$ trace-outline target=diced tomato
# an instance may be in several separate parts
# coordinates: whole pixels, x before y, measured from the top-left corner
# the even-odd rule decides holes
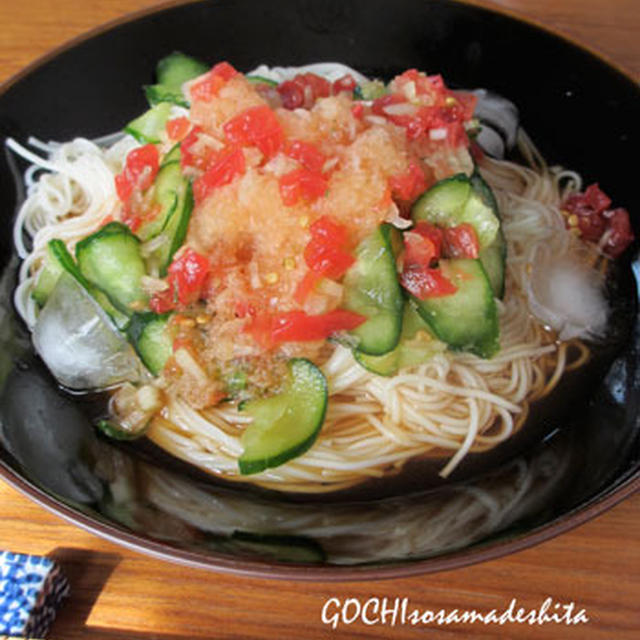
[[[619,257],[634,239],[628,212],[623,208],[609,209],[612,201],[599,187],[597,183],[591,185],[582,193],[573,194],[566,199],[562,206],[569,214],[577,216],[577,227],[583,240],[602,244],[601,249],[605,254],[612,258]]]
[[[176,308],[177,302],[175,298],[174,288],[170,287],[162,291],[154,294],[153,295],[150,300],[149,304],[151,311],[160,314],[166,313]]]
[[[239,73],[229,62],[224,61],[214,65],[211,71],[212,74],[221,78],[226,82]]]
[[[115,186],[119,198],[123,203],[127,203],[132,195],[134,190],[144,191],[150,187],[153,183],[159,168],[159,153],[157,147],[151,144],[148,144],[141,147],[135,148],[128,154],[123,171],[115,177]]]
[[[230,79],[239,73],[228,62],[222,62],[217,64],[208,72],[195,81],[190,88],[191,100],[198,101],[210,102],[217,94],[222,86]]]
[[[351,106],[351,110],[352,114],[356,119],[360,120],[364,117],[365,111],[365,107],[361,102],[357,102]]]
[[[328,186],[328,181],[322,174],[302,168],[291,171],[283,175],[279,178],[279,188],[282,201],[285,206],[294,206],[301,198],[307,202],[310,203],[321,197],[326,193]]]
[[[220,89],[225,83],[225,81],[221,76],[215,75],[210,71],[195,81],[189,88],[189,90],[192,101],[211,102],[218,93]]]
[[[463,223],[454,227],[444,228],[445,256],[452,258],[467,258],[476,259],[479,255],[479,241],[474,227],[468,223]]]
[[[323,276],[332,279],[338,279],[344,274],[355,261],[355,257],[340,247],[323,241],[318,239],[312,239],[305,248],[304,254],[305,262],[310,269]]]
[[[442,255],[444,240],[444,233],[442,229],[426,221],[420,221],[413,226],[412,232],[429,239],[434,245],[436,252],[436,258],[439,259]]]
[[[322,216],[310,226],[311,239],[305,248],[304,255],[305,261],[310,270],[299,284],[293,298],[300,303],[304,301],[320,279],[324,277],[332,279],[339,279],[356,260],[350,252],[350,244],[348,231],[346,227],[327,216]]]
[[[274,112],[266,105],[251,107],[229,121],[223,127],[227,140],[233,144],[243,146],[257,146],[266,158],[270,158],[280,150],[284,140],[283,130]]]
[[[596,183],[591,185],[582,193],[573,194],[568,197],[563,204],[563,208],[567,210],[570,214],[575,214],[579,216],[590,216],[594,214],[602,213],[610,207],[612,202],[610,198],[600,189],[598,184]]]
[[[403,237],[404,249],[404,269],[409,269],[415,267],[430,267],[437,261],[440,256],[438,249],[433,241],[429,238],[411,231],[404,233]]]
[[[302,108],[305,103],[305,91],[303,85],[292,80],[288,80],[280,84],[277,89],[282,101],[283,107],[290,110]]]
[[[606,240],[601,248],[604,253],[612,258],[616,258],[623,253],[626,248],[634,241],[634,235],[627,210],[623,208],[617,208],[610,211],[606,211],[604,214],[608,222],[608,227]]]
[[[322,173],[323,167],[327,160],[327,157],[314,144],[298,140],[292,140],[286,146],[285,151],[285,155],[297,161],[307,170],[316,173]]]
[[[324,215],[317,219],[310,227],[310,232],[313,238],[317,238],[329,243],[342,247],[349,245],[349,233],[346,226],[332,219],[330,216]]]
[[[321,274],[313,270],[309,270],[297,286],[293,296],[294,300],[302,305],[309,295],[313,290],[317,284],[322,278]]]
[[[304,108],[309,109],[314,105],[317,98],[322,97],[328,97],[331,93],[331,86],[327,80],[313,73],[297,74],[293,79],[284,82],[279,85],[277,89],[282,101],[284,108],[292,110],[298,108]]]
[[[392,176],[389,180],[389,185],[394,196],[400,200],[406,202],[413,202],[418,196],[424,192],[427,187],[427,182],[424,173],[420,167],[415,161],[411,161],[408,170],[402,174]]]
[[[208,258],[198,253],[189,247],[184,251],[180,253],[179,257],[172,262],[168,269],[168,279],[175,291],[178,300],[180,304],[186,306],[198,299],[204,287],[211,268]]]
[[[200,148],[196,148],[200,140],[199,136],[204,131],[196,125],[188,134],[181,143],[180,147],[181,153],[181,168],[192,167],[204,171],[209,163],[214,153],[213,149],[200,145]]]
[[[168,269],[167,282],[169,286],[164,290],[153,295],[150,301],[150,309],[157,313],[162,313],[179,308],[184,308],[198,300],[206,287],[211,268],[208,258],[198,253],[189,247],[180,253],[178,257],[174,259]]]
[[[443,274],[440,268],[416,267],[418,266],[403,270],[400,279],[401,285],[411,294],[422,300],[429,298],[440,297],[451,295],[457,291],[457,287]]]
[[[332,93],[336,95],[342,92],[353,92],[357,85],[357,83],[353,76],[349,74],[345,74],[345,75],[334,81],[332,85]]]
[[[187,117],[182,116],[167,121],[166,126],[167,135],[171,141],[181,141],[187,136],[191,127],[191,123]]]
[[[264,316],[254,319],[247,324],[245,331],[251,333],[263,346],[273,346],[285,342],[303,342],[324,340],[336,332],[355,329],[367,320],[365,316],[348,310],[338,309],[324,314],[316,315],[309,315],[302,311],[293,311]]]
[[[237,148],[224,151],[215,157],[207,168],[203,175],[197,178],[193,183],[193,189],[194,199],[197,204],[201,203],[215,188],[223,186],[232,182],[236,177],[244,174],[246,170],[246,165],[244,155],[241,149]]]

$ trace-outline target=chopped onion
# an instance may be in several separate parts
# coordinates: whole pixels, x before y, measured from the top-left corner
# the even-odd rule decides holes
[[[429,138],[432,140],[442,140],[447,138],[448,133],[446,128],[437,128],[429,131]]]

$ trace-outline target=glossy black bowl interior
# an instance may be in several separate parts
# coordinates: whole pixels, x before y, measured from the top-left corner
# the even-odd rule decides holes
[[[0,236],[2,316],[0,320],[0,472],[11,482],[51,509],[98,533],[160,556],[210,568],[270,576],[332,579],[399,575],[465,564],[520,548],[582,521],[627,494],[639,485],[638,391],[640,387],[637,292],[631,249],[609,282],[614,307],[613,338],[580,378],[561,388],[538,427],[497,453],[471,457],[452,480],[424,492],[362,502],[310,504],[226,488],[145,446],[120,447],[98,437],[89,425],[85,403],[61,393],[42,365],[32,356],[26,331],[13,312],[11,300],[16,264],[9,233]],[[388,78],[410,66],[443,74],[449,83],[461,87],[486,87],[513,100],[520,109],[522,122],[550,162],[578,169],[588,182],[597,180],[616,203],[628,207],[638,236],[640,203],[633,159],[640,144],[640,93],[632,81],[591,54],[531,25],[483,9],[441,0],[280,0],[276,2],[237,0],[233,2],[200,2],[165,9],[110,28],[54,55],[9,83],[0,96],[0,134],[25,142],[28,135],[61,141],[77,135],[96,137],[116,130],[146,107],[140,86],[151,82],[156,60],[178,49],[210,62],[226,59],[245,72],[261,63],[292,65],[324,60],[341,61],[369,75]],[[15,180],[16,166],[5,152],[0,155],[0,203],[6,230],[23,195]]]

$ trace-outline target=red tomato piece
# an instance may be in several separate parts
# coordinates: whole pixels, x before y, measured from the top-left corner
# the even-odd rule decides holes
[[[167,121],[166,126],[167,134],[170,140],[177,141],[183,140],[188,134],[191,127],[191,124],[188,118],[183,116],[184,117],[178,117]]]
[[[308,244],[305,249],[304,254],[305,262],[309,268],[324,277],[332,279],[339,279],[349,268],[355,262],[355,258],[349,253],[338,246],[326,243],[319,239],[314,238]]]
[[[181,305],[185,306],[198,300],[203,289],[211,269],[210,263],[207,257],[200,254],[188,247],[185,251],[181,252],[178,258],[174,259],[168,269],[168,279],[174,290],[178,301]]]
[[[270,158],[280,150],[284,140],[284,134],[281,126],[274,112],[266,105],[251,107],[229,121],[223,127],[227,140],[233,144],[243,146],[257,146],[266,158]]]
[[[313,270],[309,270],[298,284],[294,293],[294,300],[300,304],[303,304],[306,299],[318,282],[322,279],[322,275]]]
[[[322,173],[322,169],[328,158],[314,144],[298,140],[293,140],[287,144],[285,151],[285,155],[297,161],[306,169],[315,173]]]
[[[148,144],[134,149],[128,154],[123,171],[115,177],[115,185],[118,196],[122,202],[127,203],[129,200],[134,190],[146,191],[153,183],[159,168],[159,153],[157,147],[151,144]]]
[[[472,225],[468,223],[463,223],[454,227],[444,229],[445,254],[451,258],[469,258],[476,259],[479,255],[479,243],[476,231]]]
[[[213,66],[210,73],[221,78],[225,81],[227,81],[238,74],[238,72],[229,62],[223,61]]]
[[[181,151],[181,168],[193,167],[202,171],[206,169],[214,153],[212,149],[203,145],[198,145],[202,131],[201,127],[195,126],[188,134],[181,143],[180,149]]]
[[[404,233],[403,239],[404,247],[404,271],[414,267],[429,267],[439,259],[439,252],[434,242],[429,238],[414,232],[409,231]]]
[[[312,237],[322,239],[337,246],[346,247],[349,243],[349,236],[347,227],[333,220],[330,216],[324,215],[317,219],[310,227],[310,232]]]
[[[220,155],[216,156],[207,168],[203,175],[196,179],[193,183],[193,191],[195,202],[199,204],[216,188],[231,183],[236,177],[244,174],[246,170],[246,165],[244,155],[241,149],[236,148],[231,150],[223,151]]]
[[[403,271],[400,277],[400,283],[411,294],[422,300],[435,297],[441,297],[454,294],[458,288],[445,276],[439,268],[420,267],[415,266]]]
[[[271,338],[274,343],[312,341],[324,340],[336,332],[355,329],[368,319],[360,314],[346,310],[338,309],[321,315],[309,315],[301,311],[294,311],[278,314],[272,316],[271,331]]]
[[[332,85],[332,92],[334,95],[338,94],[342,92],[353,92],[357,85],[356,80],[349,74],[345,74],[345,75],[334,81]]]
[[[169,287],[163,291],[154,294],[151,298],[149,304],[151,311],[158,314],[162,314],[175,309],[177,304],[172,287]]]
[[[279,85],[277,89],[282,101],[284,108],[290,109],[303,108],[310,109],[314,104],[317,98],[322,97],[328,97],[331,92],[331,86],[327,80],[313,73],[297,74],[293,79],[284,82]]]
[[[436,259],[441,258],[444,241],[444,234],[443,230],[435,225],[425,221],[421,221],[416,223],[412,230],[413,233],[418,234],[430,240],[434,245],[436,253]]]
[[[360,120],[364,117],[365,112],[365,108],[363,104],[360,102],[356,102],[358,103],[353,104],[351,108],[352,115],[357,119]]]
[[[225,80],[220,75],[215,75],[210,71],[209,71],[194,82],[189,88],[189,90],[192,101],[210,102],[218,93],[221,87],[225,84]]]
[[[626,248],[632,243],[635,237],[630,222],[629,215],[626,209],[622,208],[618,208],[604,213],[608,223],[606,240],[601,248],[605,254],[612,258],[616,258],[623,253]]]
[[[301,198],[307,202],[311,203],[324,195],[328,187],[328,182],[321,174],[302,168],[290,172],[281,176],[279,180],[279,189],[284,206],[294,206]]]
[[[412,202],[426,190],[427,182],[424,173],[420,167],[415,161],[411,161],[408,169],[405,173],[393,176],[389,178],[389,182],[393,195],[401,201]]]

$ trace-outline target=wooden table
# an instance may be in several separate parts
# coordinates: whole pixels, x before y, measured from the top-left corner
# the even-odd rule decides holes
[[[515,555],[473,567],[430,576],[373,583],[302,584],[233,577],[179,567],[136,554],[62,522],[0,482],[0,547],[41,555],[56,550],[72,583],[73,596],[60,613],[51,636],[61,640],[154,638],[160,640],[196,638],[265,638],[324,637],[332,631],[321,622],[321,610],[327,598],[360,598],[362,604],[368,597],[409,598],[412,605],[421,609],[451,609],[503,610],[515,596],[519,606],[537,609],[548,596],[555,602],[585,608],[590,623],[573,627],[562,625],[458,625],[421,628],[435,637],[599,638],[609,640],[639,637],[640,620],[640,495],[635,495],[602,516],[565,535]],[[153,0],[25,0],[0,2],[0,82],[45,52],[96,25],[129,12],[158,4]],[[640,2],[633,0],[498,0],[493,3],[545,23],[600,52],[640,79]],[[421,627],[368,625],[358,622],[333,632],[340,637],[417,637]]]

